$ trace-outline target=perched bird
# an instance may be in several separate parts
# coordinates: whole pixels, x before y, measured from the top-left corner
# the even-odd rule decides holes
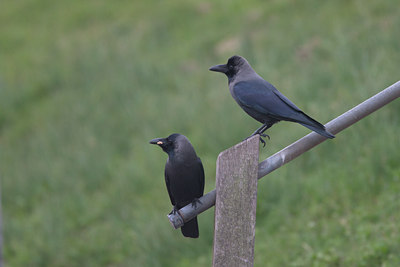
[[[228,83],[231,95],[245,112],[252,117],[263,124],[263,125],[254,132],[251,136],[260,134],[260,140],[265,146],[265,142],[261,137],[269,136],[263,133],[274,124],[282,120],[287,121],[296,122],[327,138],[334,138],[335,136],[328,132],[323,125],[306,114],[302,111],[286,97],[276,89],[273,85],[266,81],[256,73],[245,58],[236,55],[229,58],[227,64],[213,66],[208,70],[224,73],[228,78]]]
[[[197,199],[203,196],[204,188],[204,172],[202,163],[188,139],[183,135],[174,133],[166,138],[157,138],[150,141],[150,144],[155,144],[159,146],[169,155],[165,167],[165,179],[166,185],[171,202],[174,207],[171,213],[175,213],[181,208],[191,203],[194,207],[200,201]],[[185,223],[181,228],[182,234],[186,237],[197,238],[199,235],[197,216],[191,220]]]

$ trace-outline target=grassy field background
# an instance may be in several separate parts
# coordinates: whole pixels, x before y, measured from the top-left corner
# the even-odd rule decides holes
[[[257,71],[311,116],[325,123],[400,79],[400,10],[395,0],[321,1],[210,1],[206,2],[177,0],[163,1],[16,1],[4,0],[0,12],[0,163],[4,236],[4,261],[7,266],[210,266],[212,259],[213,211],[209,210],[199,217],[200,236],[198,240],[184,239],[179,232],[172,229],[166,217],[171,208],[164,183],[163,172],[166,155],[158,148],[147,144],[150,139],[178,132],[188,136],[203,161],[206,174],[206,193],[215,186],[215,162],[219,152],[241,141],[260,125],[242,111],[230,96],[225,76],[207,71],[210,66],[226,62],[228,57],[237,54],[246,57]],[[258,195],[255,258],[255,266],[400,266],[400,104],[398,100],[389,105],[260,181]],[[269,130],[271,138],[265,149],[261,149],[261,160],[308,133],[307,128],[283,121]]]

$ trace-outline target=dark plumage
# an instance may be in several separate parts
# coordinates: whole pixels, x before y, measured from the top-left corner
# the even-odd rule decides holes
[[[204,172],[202,163],[188,139],[184,135],[176,134],[172,134],[166,138],[157,138],[150,141],[150,144],[157,144],[169,155],[165,167],[165,179],[166,185],[171,202],[174,207],[172,213],[176,212],[181,208],[191,203],[195,206],[199,198],[203,196],[204,188]],[[182,234],[186,237],[198,238],[199,234],[197,216],[181,227]]]
[[[276,89],[273,85],[266,81],[255,72],[245,58],[238,56],[233,56],[228,60],[227,64],[217,65],[210,68],[211,71],[222,72],[228,77],[228,83],[231,94],[236,101],[245,112],[252,117],[263,124],[260,128],[255,131],[252,135],[259,134],[264,137],[268,135],[262,133],[274,124],[282,120],[296,122],[327,138],[334,138],[334,135],[328,132],[323,125],[307,115],[286,97]],[[264,144],[266,143],[261,139]]]

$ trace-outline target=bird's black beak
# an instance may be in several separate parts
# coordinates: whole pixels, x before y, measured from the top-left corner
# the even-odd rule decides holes
[[[224,73],[226,73],[228,70],[228,68],[226,64],[220,64],[222,65],[217,65],[210,68],[208,69],[211,71],[219,72]]]
[[[156,138],[149,141],[150,144],[163,145],[165,142],[164,138]]]

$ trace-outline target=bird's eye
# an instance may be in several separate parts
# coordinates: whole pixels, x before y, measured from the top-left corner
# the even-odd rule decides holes
[[[231,71],[233,69],[233,65],[228,65],[228,67]]]

